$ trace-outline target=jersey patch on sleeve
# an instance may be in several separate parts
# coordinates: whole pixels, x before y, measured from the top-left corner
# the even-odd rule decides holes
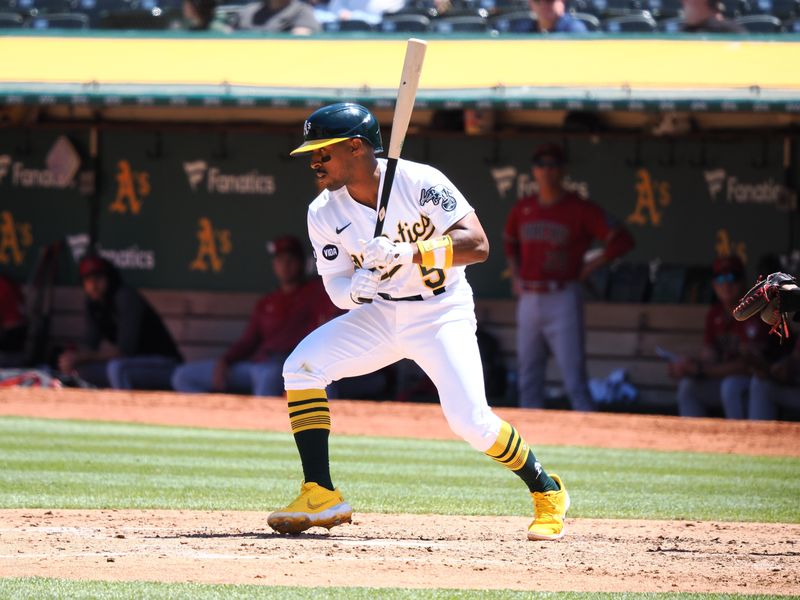
[[[337,246],[332,244],[328,244],[322,248],[322,253],[325,259],[332,261],[336,259],[339,254],[339,250]]]
[[[457,207],[457,201],[452,191],[446,186],[440,184],[427,189],[422,189],[419,202],[421,207],[430,202],[435,206],[441,205],[442,209],[448,212],[452,212]]]

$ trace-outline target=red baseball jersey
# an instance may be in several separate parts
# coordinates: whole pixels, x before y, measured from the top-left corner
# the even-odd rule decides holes
[[[594,241],[605,241],[615,226],[603,208],[570,192],[566,192],[563,198],[552,206],[540,205],[536,194],[519,200],[509,213],[504,232],[504,249],[507,257],[516,258],[519,267],[519,276],[524,281],[575,281],[580,273],[584,255]]]
[[[319,278],[315,278],[305,283],[292,292],[287,293],[279,290],[266,295],[259,300],[251,314],[249,323],[243,334],[225,353],[224,360],[229,363],[247,360],[258,362],[267,358],[274,354],[289,354],[303,338],[320,325],[341,313],[331,302]]]
[[[706,317],[704,339],[705,345],[713,349],[716,359],[721,362],[732,360],[741,357],[748,349],[752,351],[765,352],[770,344],[769,327],[756,317],[745,321],[738,321],[719,303],[715,303],[709,310]]]

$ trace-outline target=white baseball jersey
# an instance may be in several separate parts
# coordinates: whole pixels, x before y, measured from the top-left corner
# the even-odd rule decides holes
[[[286,361],[283,373],[286,390],[323,389],[332,381],[373,372],[404,358],[412,359],[425,371],[437,387],[442,407],[450,427],[479,451],[485,451],[496,441],[502,422],[488,407],[484,390],[483,372],[475,333],[476,323],[471,289],[466,280],[463,265],[443,271],[412,264],[398,267],[378,287],[378,297],[322,325],[303,340]],[[455,186],[439,170],[426,165],[399,160],[384,225],[384,233],[392,240],[410,242],[443,235],[451,226],[473,210]],[[309,206],[308,225],[318,270],[323,275],[346,274],[362,264],[360,239],[369,240],[373,236],[376,219],[376,211],[354,201],[344,187],[335,191],[323,191]],[[387,161],[379,159],[381,173],[380,194]],[[379,294],[387,294],[396,301],[389,300]]]
[[[438,170],[430,166],[399,159],[382,232],[393,241],[414,242],[440,236],[473,209],[451,181]],[[317,270],[322,275],[351,272],[362,264],[360,240],[372,240],[376,221],[376,211],[355,201],[344,186],[336,191],[324,190],[310,205],[308,213],[308,229],[316,259]],[[379,292],[398,298],[420,295],[427,298],[436,291],[439,295],[444,287],[447,292],[472,293],[464,277],[465,266],[453,267],[447,270],[428,268],[416,264],[393,267],[380,285]],[[386,167],[386,159],[378,159],[381,177],[378,197],[382,190]]]

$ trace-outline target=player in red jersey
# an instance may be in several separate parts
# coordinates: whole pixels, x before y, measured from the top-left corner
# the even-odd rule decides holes
[[[517,334],[519,403],[521,407],[541,408],[545,405],[543,393],[548,346],[554,355],[563,375],[567,391],[574,409],[588,411],[594,408],[587,384],[585,362],[583,308],[580,285],[594,270],[630,251],[635,243],[626,229],[613,221],[601,207],[565,189],[563,185],[565,158],[561,148],[553,143],[538,147],[533,156],[533,175],[538,185],[538,192],[517,202],[509,214],[504,233],[504,250],[510,266],[514,294],[518,297]],[[603,251],[590,261],[584,263],[584,255],[596,240],[603,245]]]

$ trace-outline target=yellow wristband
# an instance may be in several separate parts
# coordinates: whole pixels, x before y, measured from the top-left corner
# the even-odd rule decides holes
[[[448,269],[452,266],[453,258],[453,247],[452,238],[448,235],[428,240],[418,241],[417,244],[421,257],[421,264],[425,267],[443,269]]]

